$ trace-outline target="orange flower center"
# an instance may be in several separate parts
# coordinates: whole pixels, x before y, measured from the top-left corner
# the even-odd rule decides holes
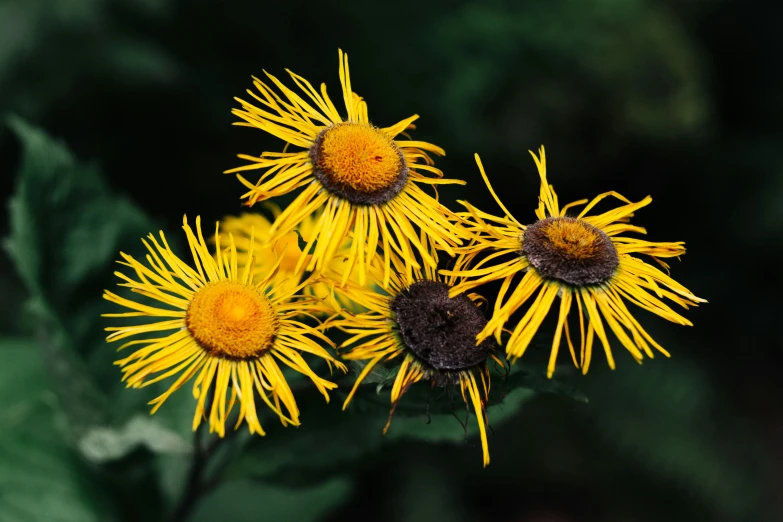
[[[187,328],[199,345],[211,355],[229,359],[247,359],[259,356],[271,346],[278,329],[278,322],[275,311],[269,300],[255,289],[234,281],[219,281],[208,285],[197,291],[191,302],[186,315]]]
[[[601,238],[597,229],[580,220],[572,219],[550,220],[540,229],[553,249],[558,251],[563,255],[576,260],[591,259],[601,247]]]
[[[315,175],[327,190],[354,203],[363,205],[384,203],[396,196],[403,188],[407,179],[408,170],[402,154],[395,143],[379,129],[368,124],[347,122],[332,125],[320,133],[310,152]]]

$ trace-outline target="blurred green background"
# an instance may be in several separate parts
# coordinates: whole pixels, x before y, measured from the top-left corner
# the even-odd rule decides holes
[[[353,86],[368,102],[372,120],[383,127],[418,112],[416,137],[440,144],[449,154],[437,162],[449,177],[467,179],[468,187],[448,187],[440,192],[447,205],[465,197],[488,212],[497,212],[471,156],[479,152],[496,189],[519,220],[532,219],[539,185],[528,149],[547,146],[550,179],[564,202],[615,190],[635,201],[652,194],[654,202],[635,216],[653,241],[687,241],[689,252],[671,267],[674,277],[710,303],[685,314],[696,326],[685,328],[639,313],[642,324],[674,355],[638,365],[618,346],[615,373],[595,363],[588,377],[577,376],[564,365],[555,383],[537,381],[548,352],[546,335],[522,362],[527,377],[490,411],[492,464],[482,471],[479,442],[446,413],[434,414],[430,425],[415,407],[397,417],[385,441],[379,436],[386,414],[360,402],[342,415],[340,394],[327,408],[313,392],[297,393],[304,424],[287,430],[267,420],[268,437],[224,445],[207,474],[215,483],[196,504],[188,520],[313,520],[574,522],[579,521],[771,521],[783,519],[783,477],[779,268],[783,258],[783,130],[782,7],[764,3],[717,0],[580,0],[339,2],[335,3],[167,0],[2,0],[0,9],[0,114],[13,116],[0,129],[0,184],[14,202],[0,220],[7,248],[0,256],[0,521],[167,520],[183,492],[190,458],[192,400],[187,389],[151,419],[144,404],[155,392],[126,390],[120,385],[113,347],[103,344],[100,291],[109,284],[117,251],[138,252],[140,236],[161,227],[175,237],[184,212],[208,221],[240,212],[240,183],[220,172],[240,164],[236,153],[256,154],[281,147],[260,132],[232,126],[231,109],[263,69],[282,76],[285,67],[338,93],[337,47],[349,52]]]

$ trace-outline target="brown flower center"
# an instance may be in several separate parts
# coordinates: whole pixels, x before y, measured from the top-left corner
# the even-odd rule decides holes
[[[449,288],[445,283],[429,280],[423,280],[415,283],[392,298],[391,309],[395,314],[400,335],[406,347],[421,361],[432,368],[443,371],[458,371],[470,369],[485,362],[495,344],[491,338],[476,346],[476,336],[488,322],[478,307],[464,293],[449,299]]]
[[[617,251],[608,235],[598,228],[580,219],[565,217],[550,217],[528,226],[524,233],[522,244],[522,253],[541,276],[578,286],[605,283],[613,276],[619,264]]]

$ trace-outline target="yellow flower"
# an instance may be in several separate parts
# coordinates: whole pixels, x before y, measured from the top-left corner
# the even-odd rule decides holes
[[[244,213],[239,216],[226,216],[221,220],[220,225],[221,235],[229,234],[233,237],[236,246],[238,263],[242,265],[247,263],[251,251],[261,248],[271,252],[271,255],[264,256],[254,255],[252,260],[251,275],[255,276],[268,273],[269,269],[276,264],[279,258],[278,279],[285,284],[299,285],[301,274],[296,274],[294,270],[302,252],[298,246],[299,238],[295,232],[291,232],[273,242],[268,241],[270,237],[269,232],[272,224],[264,215],[256,213]],[[313,229],[313,216],[307,216],[302,222],[298,230],[304,235]],[[272,206],[273,213],[278,216],[279,210]]]
[[[311,215],[304,217],[296,230],[288,233],[273,242],[269,241],[272,224],[265,216],[255,213],[244,213],[240,216],[229,216],[222,219],[220,227],[223,234],[232,234],[236,246],[239,265],[246,264],[250,250],[260,248],[273,251],[274,255],[266,256],[253,256],[252,275],[266,274],[281,256],[276,284],[298,286],[302,277],[302,272],[296,273],[297,264],[302,254],[300,247],[300,236],[305,241],[315,233],[320,212]],[[347,237],[336,253],[326,270],[332,277],[341,278],[345,269],[345,263],[349,253],[350,241]],[[314,281],[303,288],[303,293],[323,300],[330,299],[332,295],[328,285],[322,282]],[[352,311],[358,311],[350,300],[340,299],[340,305],[349,307]],[[280,213],[280,208],[269,203],[267,206],[276,218]],[[349,280],[358,284],[358,274],[354,273]]]
[[[458,386],[464,401],[472,405],[478,424],[482,446],[484,467],[489,463],[489,455],[486,428],[486,406],[490,383],[490,374],[487,361],[491,356],[498,364],[503,364],[494,354],[495,342],[490,338],[477,345],[474,338],[488,322],[475,303],[482,298],[475,294],[466,295],[462,293],[449,297],[449,290],[455,283],[454,277],[440,278],[434,270],[426,267],[407,278],[398,271],[394,271],[388,292],[381,293],[350,285],[335,288],[369,311],[359,314],[343,311],[332,317],[326,324],[337,327],[352,336],[338,347],[343,359],[366,362],[342,408],[347,407],[361,383],[377,364],[402,359],[391,390],[391,412],[383,433],[387,433],[398,402],[412,384],[421,381],[429,381],[431,386],[447,387]],[[400,268],[401,262],[393,255],[392,263]]]
[[[668,266],[660,258],[677,257],[685,253],[684,242],[650,242],[620,235],[628,232],[645,234],[645,229],[628,223],[634,212],[650,203],[650,196],[634,204],[616,192],[603,193],[592,200],[575,216],[569,215],[569,209],[585,204],[587,199],[560,206],[553,188],[546,180],[545,150],[541,146],[539,159],[531,152],[536,163],[541,181],[537,222],[524,226],[511,215],[494,192],[477,154],[476,160],[486,184],[506,216],[496,217],[485,213],[466,203],[465,226],[478,236],[461,253],[453,270],[440,273],[468,278],[450,290],[452,295],[472,289],[490,281],[502,280],[492,317],[477,338],[479,342],[493,335],[499,341],[508,319],[533,297],[533,302],[513,329],[506,345],[506,354],[514,360],[522,356],[558,296],[560,300],[558,319],[547,371],[549,378],[553,373],[563,331],[574,363],[586,374],[591,361],[594,335],[601,340],[610,368],[616,368],[603,321],[640,364],[644,356],[653,357],[651,346],[668,357],[668,352],[652,339],[626,307],[626,301],[675,323],[686,325],[693,324],[672,309],[661,299],[665,298],[684,308],[706,301],[697,297],[662,271],[642,261],[637,255],[648,255],[668,272]],[[580,342],[578,358],[572,341],[568,318],[574,302],[578,311]],[[610,196],[624,202],[621,206],[602,214],[587,215],[596,204]],[[476,256],[493,252],[477,263],[473,264]],[[514,284],[516,276],[522,277]]]
[[[220,250],[220,236],[216,230],[216,255],[211,256],[201,233],[200,219],[196,218],[196,234],[184,219],[183,225],[193,258],[195,269],[173,253],[161,231],[159,241],[151,234],[143,241],[149,253],[145,264],[122,252],[120,264],[132,268],[133,274],[114,273],[125,282],[119,285],[158,303],[148,304],[122,297],[108,290],[104,292],[104,298],[129,310],[103,316],[122,318],[149,318],[150,322],[141,325],[108,327],[108,343],[133,337],[118,349],[133,347],[135,352],[116,362],[122,369],[124,379],[129,387],[140,388],[170,377],[177,376],[166,392],[150,402],[153,414],[170,395],[195,376],[193,394],[197,401],[193,423],[194,431],[207,413],[210,429],[223,437],[226,423],[235,403],[239,401],[239,412],[235,429],[245,420],[250,432],[264,435],[256,409],[256,395],[279,417],[283,425],[299,425],[299,412],[291,389],[278,365],[278,361],[309,378],[328,401],[328,392],[337,385],[317,376],[302,356],[303,352],[319,357],[345,371],[345,366],[334,359],[318,342],[333,345],[321,332],[300,322],[298,315],[322,311],[323,306],[312,299],[295,294],[306,284],[276,286],[275,279],[282,257],[260,278],[251,278],[252,250],[243,268],[239,263],[233,238],[229,237],[229,248]],[[204,408],[209,395],[211,405]],[[268,257],[272,252],[260,252]]]
[[[444,155],[443,149],[430,143],[397,138],[419,117],[414,115],[389,127],[379,128],[370,123],[366,103],[352,91],[347,56],[339,51],[342,96],[347,116],[341,116],[322,85],[319,93],[303,78],[289,71],[291,78],[304,94],[300,95],[288,88],[274,76],[265,73],[281,94],[258,79],[253,80],[258,93],[248,90],[258,105],[237,99],[243,107],[232,112],[243,120],[238,125],[256,127],[286,142],[286,152],[264,152],[260,156],[238,155],[251,163],[226,171],[230,174],[260,169],[262,173],[255,183],[238,174],[238,179],[249,189],[243,196],[249,205],[303,188],[292,203],[278,216],[270,231],[274,239],[289,234],[307,217],[318,209],[322,210],[295,271],[303,266],[319,275],[328,267],[348,236],[352,236],[342,279],[343,284],[357,268],[360,285],[365,285],[367,270],[376,256],[378,246],[383,246],[384,276],[382,286],[388,286],[390,277],[389,253],[394,252],[404,260],[406,273],[419,266],[416,254],[430,267],[437,266],[432,254],[434,245],[453,256],[453,247],[461,244],[462,231],[454,222],[454,215],[419,186],[449,183],[465,184],[459,180],[442,179],[442,172],[433,166],[429,153]],[[288,147],[301,150],[287,151]]]

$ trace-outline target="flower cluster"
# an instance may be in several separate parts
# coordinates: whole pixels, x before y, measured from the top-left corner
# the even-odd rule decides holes
[[[417,382],[458,390],[477,418],[485,466],[489,461],[486,409],[491,376],[490,364],[505,365],[502,354],[512,363],[523,356],[547,314],[560,298],[547,373],[551,378],[564,337],[572,362],[586,374],[591,363],[595,338],[600,342],[610,367],[615,368],[608,329],[637,361],[666,351],[646,332],[628,308],[627,302],[678,324],[692,324],[670,307],[671,302],[685,309],[703,301],[671,278],[663,258],[677,257],[685,253],[683,242],[651,242],[625,236],[647,232],[629,222],[635,211],[651,203],[650,196],[635,203],[612,191],[562,206],[547,178],[544,148],[534,157],[541,185],[534,222],[519,221],[509,213],[494,191],[477,155],[476,160],[487,187],[504,214],[497,217],[461,200],[464,211],[453,212],[438,201],[436,184],[465,182],[445,178],[432,159],[445,153],[439,146],[409,138],[417,114],[384,128],[371,124],[366,102],[352,90],[347,55],[339,51],[342,112],[328,96],[325,84],[318,91],[305,79],[288,71],[297,91],[266,72],[267,82],[255,78],[249,101],[238,98],[237,124],[258,129],[285,141],[282,151],[238,156],[246,163],[230,170],[247,189],[242,197],[249,208],[261,202],[272,220],[257,212],[223,219],[208,242],[204,239],[198,217],[193,230],[185,217],[183,225],[192,260],[188,262],[174,253],[162,232],[143,241],[149,253],[143,261],[122,253],[120,284],[135,293],[134,299],[107,290],[103,297],[127,310],[107,317],[133,319],[129,325],[108,327],[108,342],[126,340],[118,349],[132,352],[117,362],[129,387],[141,387],[173,378],[167,390],[151,402],[154,413],[175,390],[191,381],[196,404],[192,429],[208,418],[209,429],[223,437],[228,418],[263,436],[258,408],[262,402],[284,424],[300,425],[296,399],[283,370],[286,366],[314,385],[327,400],[338,384],[317,374],[320,368],[347,372],[342,360],[359,362],[361,370],[343,405],[348,407],[363,380],[380,364],[398,363],[391,391],[391,415],[405,392]],[[592,212],[596,204],[610,196],[621,202],[615,209],[599,214]],[[490,281],[500,281],[499,294],[481,296],[473,291]],[[295,192],[293,201],[282,210],[269,200]],[[448,270],[438,264],[444,254],[454,259]],[[480,305],[489,302],[492,313],[487,318]],[[337,345],[331,332],[340,332],[345,340]],[[645,255],[661,268],[644,262]]]

